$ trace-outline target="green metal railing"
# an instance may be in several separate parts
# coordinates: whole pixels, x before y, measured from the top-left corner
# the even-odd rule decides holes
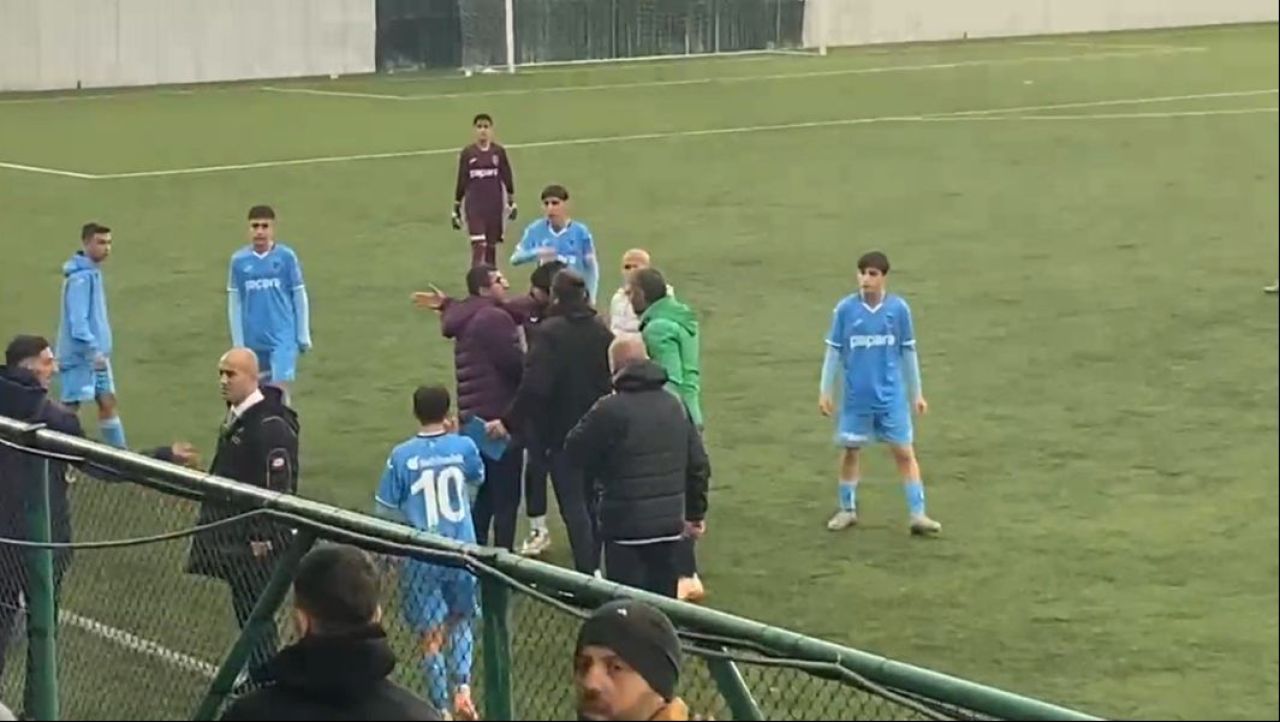
[[[77,554],[93,557],[68,571],[61,590],[60,636],[54,636],[54,592],[47,506],[31,505],[31,515],[45,514],[22,549],[34,572],[28,591],[32,675],[27,675],[27,714],[38,719],[56,719],[60,709],[70,717],[215,718],[269,624],[287,630],[282,611],[297,562],[316,541],[351,543],[394,560],[407,558],[466,568],[479,578],[481,611],[472,685],[484,719],[570,718],[573,714],[570,655],[577,625],[587,609],[619,596],[644,599],[664,611],[679,628],[689,656],[679,692],[695,713],[720,719],[1095,719],[1081,713],[717,611],[692,606],[493,549],[457,543],[370,516],[237,483],[0,417],[0,439],[35,453],[74,457],[127,479],[130,483],[81,482],[70,489]],[[298,530],[288,551],[282,554],[242,632],[231,617],[225,586],[180,573],[198,500],[214,500]],[[422,693],[420,638],[395,614],[409,604],[387,584],[384,624],[401,661],[396,680]],[[10,663],[0,684],[0,696],[10,700],[25,677]],[[10,643],[7,658],[15,661],[17,644]]]

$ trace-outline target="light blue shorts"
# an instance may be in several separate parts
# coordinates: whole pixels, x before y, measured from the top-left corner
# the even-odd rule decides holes
[[[59,372],[61,394],[60,399],[63,403],[76,404],[91,401],[102,395],[115,395],[116,392],[112,367],[109,359],[104,370],[96,370],[91,362],[62,367]]]
[[[258,359],[260,374],[260,380],[267,383],[279,383],[292,382],[296,379],[297,361],[300,352],[296,347],[279,347],[272,349],[253,349]]]
[[[878,411],[854,410],[846,406],[841,410],[836,436],[836,445],[846,448],[859,448],[873,442],[881,442],[897,446],[906,446],[913,443],[913,428],[911,414],[905,404],[891,409]]]
[[[441,626],[451,619],[470,619],[478,615],[478,579],[465,569],[430,564],[414,560],[406,560],[400,579],[402,617],[407,625],[418,632],[426,632]]]

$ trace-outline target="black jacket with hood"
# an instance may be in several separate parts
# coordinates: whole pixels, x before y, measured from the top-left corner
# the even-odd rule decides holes
[[[531,339],[522,379],[514,400],[503,420],[508,429],[533,428],[544,445],[552,451],[560,450],[568,433],[597,400],[611,392],[608,350],[614,336],[590,306],[584,302],[551,306],[547,317],[538,324],[538,331]]]
[[[382,628],[374,626],[362,632],[340,636],[308,636],[282,651],[265,666],[265,687],[246,694],[231,704],[222,716],[222,720],[440,720],[441,715],[424,701],[388,679],[397,664]]]
[[[630,364],[618,372],[612,384],[616,392],[599,400],[568,435],[565,446],[571,460],[597,479],[601,489],[599,511],[600,537],[608,541],[641,541],[680,537],[684,530],[684,521],[703,521],[708,507],[707,494],[711,469],[700,435],[679,397],[664,388],[668,376],[661,366],[647,360]]]

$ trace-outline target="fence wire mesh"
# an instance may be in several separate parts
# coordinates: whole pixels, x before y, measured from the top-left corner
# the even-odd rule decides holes
[[[169,719],[189,717],[205,693],[271,571],[265,561],[243,561],[223,580],[190,573],[192,537],[200,502],[129,482],[106,482],[75,473],[76,482],[53,490],[66,495],[67,533],[53,541],[75,540],[76,552],[56,551],[62,576],[58,605],[58,672],[63,718]],[[493,663],[483,643],[480,581],[475,572],[385,553],[388,547],[375,545],[383,579],[384,626],[399,662],[393,679],[440,708],[451,706],[457,683],[469,682],[481,719],[486,718],[486,665]],[[701,718],[733,719],[733,713],[699,648],[729,651],[759,663],[739,661],[738,670],[766,719],[905,719],[970,717],[965,710],[923,705],[889,692],[862,687],[845,679],[785,666],[786,660],[764,658],[749,641],[720,640],[713,648],[695,635],[686,638],[686,660],[678,693]],[[516,582],[510,602],[511,698],[517,719],[568,719],[574,717],[573,646],[584,609],[566,606],[575,601]],[[26,547],[0,541],[0,640],[5,641],[0,698],[18,710],[22,705],[26,662],[26,630],[23,591]],[[280,644],[290,644],[296,637],[288,598],[275,618]],[[220,526],[216,533],[233,533],[266,520],[261,516]],[[277,647],[269,638],[253,654],[257,660],[266,659]],[[350,540],[341,529],[316,527],[320,535]],[[140,543],[98,549],[94,543],[137,539]],[[284,530],[297,520],[272,522]],[[477,562],[480,575],[492,573]]]

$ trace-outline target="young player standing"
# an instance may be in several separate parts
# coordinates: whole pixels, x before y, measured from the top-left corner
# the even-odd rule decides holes
[[[836,439],[843,450],[839,488],[839,509],[827,524],[829,530],[842,530],[857,524],[856,490],[860,478],[860,448],[877,439],[889,445],[903,480],[912,534],[933,534],[940,531],[942,525],[926,516],[924,490],[913,446],[912,411],[924,415],[928,406],[923,396],[912,319],[908,305],[901,297],[885,293],[886,277],[891,267],[885,254],[871,251],[858,260],[860,293],[847,296],[836,307],[827,342],[828,347],[822,371],[819,406],[821,413],[830,417],[836,410],[834,398],[837,373],[843,370],[843,388]]]
[[[257,356],[264,381],[287,391],[287,385],[295,380],[298,355],[309,351],[312,345],[309,318],[309,302],[298,256],[290,247],[275,241],[275,213],[270,206],[251,207],[248,216],[251,243],[235,252],[230,261],[228,288],[228,313],[233,346],[251,348]]]
[[[388,460],[375,499],[378,515],[460,542],[476,544],[468,486],[480,486],[485,480],[483,463],[475,442],[451,431],[449,393],[443,386],[422,386],[413,395],[414,414],[421,426],[417,435],[395,447]],[[421,637],[424,654],[423,665],[429,699],[437,709],[445,710],[452,687],[454,711],[469,711],[472,716],[458,716],[464,719],[474,719],[474,707],[469,690],[474,648],[474,633],[472,626],[478,610],[477,579],[465,569],[409,559],[400,574],[401,607],[405,622]]]
[[[98,407],[99,429],[105,441],[118,448],[127,448],[124,429],[118,414],[114,380],[110,357],[112,352],[113,339],[107,310],[102,266],[112,251],[111,229],[97,223],[88,223],[81,228],[82,247],[62,266],[64,275],[57,354],[58,363],[61,369],[61,401],[74,409],[87,400],[95,400]]]
[[[497,267],[496,245],[503,241],[505,221],[517,219],[513,171],[505,149],[493,140],[493,118],[482,112],[473,118],[475,142],[463,148],[459,156],[454,202],[451,221],[455,231],[463,227],[464,214],[472,252],[472,267],[483,264]]]
[[[511,258],[512,265],[519,265],[536,260],[540,263],[558,260],[583,277],[587,286],[590,302],[594,304],[597,298],[599,278],[599,269],[592,234],[586,225],[569,218],[569,193],[565,187],[558,185],[549,185],[541,192],[541,200],[546,216],[529,224]]]

